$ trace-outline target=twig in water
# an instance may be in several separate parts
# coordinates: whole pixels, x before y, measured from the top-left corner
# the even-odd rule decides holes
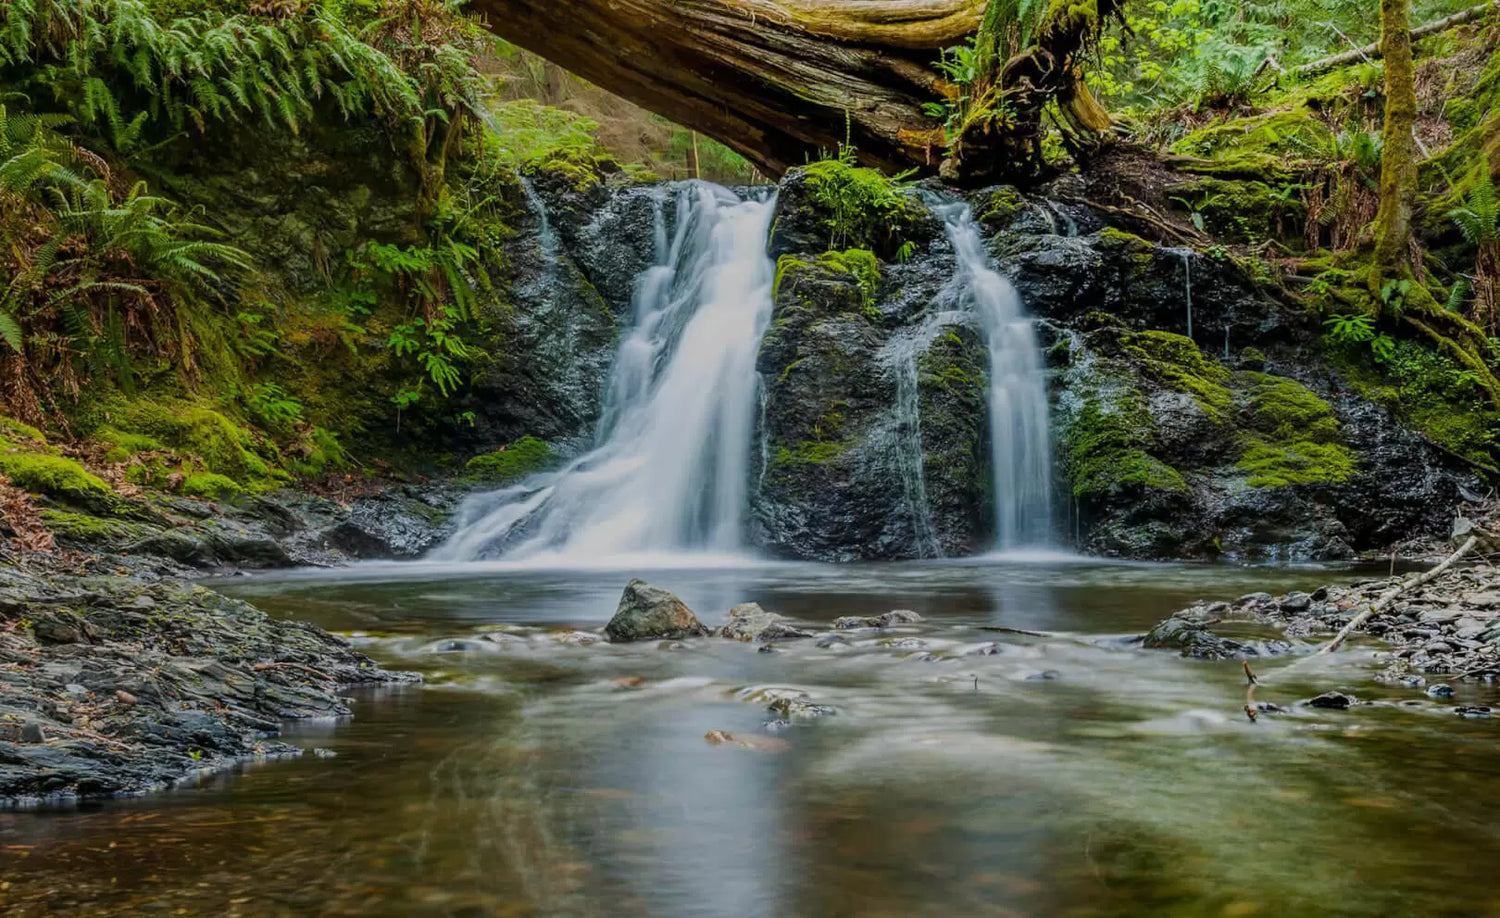
[[[1000,626],[979,626],[979,630],[985,631],[1016,634],[1035,637],[1045,638],[1054,637],[1050,633],[1031,631],[1016,628]]]
[[[1258,684],[1258,680],[1251,668],[1247,660],[1242,662],[1243,671],[1247,679],[1247,685],[1253,686]]]

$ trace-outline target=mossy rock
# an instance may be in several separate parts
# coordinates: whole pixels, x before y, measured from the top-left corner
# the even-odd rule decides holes
[[[797,467],[823,465],[836,459],[849,449],[848,445],[836,442],[816,441],[802,441],[790,447],[780,447],[771,458],[771,465],[775,468],[784,469]]]
[[[527,176],[563,186],[577,192],[583,192],[604,182],[607,177],[622,173],[623,168],[614,157],[600,149],[578,148],[562,148],[549,151],[525,163],[520,171]]]
[[[550,446],[536,437],[524,436],[503,449],[475,457],[467,463],[464,478],[469,481],[495,485],[506,485],[555,466],[558,458]]]
[[[86,470],[80,463],[62,456],[31,453],[0,453],[0,472],[7,476],[14,485],[35,494],[77,500],[95,498],[112,493],[105,482]]]
[[[157,527],[118,519],[107,519],[87,514],[48,509],[41,512],[42,522],[62,542],[68,547],[101,550],[119,550],[160,532]]]
[[[1246,388],[1241,420],[1244,430],[1244,452],[1237,465],[1251,487],[1278,487],[1297,484],[1339,484],[1351,480],[1357,469],[1357,460],[1353,452],[1342,442],[1341,427],[1329,404],[1297,381],[1256,372],[1240,373],[1236,380]]]
[[[1124,354],[1133,360],[1140,371],[1150,379],[1171,389],[1191,395],[1213,419],[1223,421],[1233,405],[1233,394],[1227,385],[1231,374],[1220,364],[1206,356],[1190,338],[1165,331],[1146,331],[1122,334],[1118,341]]]
[[[1000,232],[1010,228],[1028,205],[1026,200],[1014,187],[1002,186],[988,192],[974,203],[974,209],[978,222],[992,233]]]
[[[200,473],[186,476],[179,487],[184,496],[223,500],[231,499],[242,494],[245,490],[232,479],[213,473]]]
[[[1154,490],[1186,493],[1189,489],[1180,472],[1145,451],[1151,442],[1152,421],[1149,414],[1132,393],[1113,399],[1098,397],[1090,398],[1063,429],[1062,444],[1064,466],[1076,497],[1101,499]]]
[[[138,444],[152,441],[184,456],[201,461],[206,471],[232,479],[244,490],[255,491],[271,490],[290,481],[291,476],[278,466],[280,457],[275,447],[255,435],[250,428],[202,402],[183,400],[138,400],[128,404],[112,418],[116,435],[133,435],[132,442]]]
[[[818,223],[827,234],[827,249],[834,250],[852,248],[869,250],[887,258],[894,256],[909,232],[920,218],[921,209],[894,181],[878,170],[856,166],[839,158],[810,164],[804,168],[809,205],[815,209]]]
[[[122,463],[134,457],[145,453],[165,451],[167,447],[157,439],[142,434],[128,433],[108,427],[93,432],[92,438],[109,447],[105,457],[107,462]]]
[[[1248,484],[1252,487],[1278,487],[1301,484],[1338,484],[1350,480],[1357,470],[1354,454],[1342,444],[1301,441],[1287,445],[1279,445],[1263,442],[1253,442],[1237,465],[1238,470],[1247,475]]]

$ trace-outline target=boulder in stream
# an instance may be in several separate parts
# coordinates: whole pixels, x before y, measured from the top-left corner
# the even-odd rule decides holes
[[[615,614],[604,630],[612,643],[619,643],[658,639],[673,639],[710,635],[710,631],[675,594],[639,579],[633,579],[626,586]]]
[[[745,642],[758,641],[762,643],[777,640],[813,637],[812,633],[792,626],[784,616],[768,612],[755,602],[736,605],[730,610],[728,622],[718,631],[720,637]]]

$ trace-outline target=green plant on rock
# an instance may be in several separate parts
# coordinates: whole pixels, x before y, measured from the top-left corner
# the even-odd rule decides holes
[[[1500,195],[1496,191],[1488,157],[1482,157],[1482,167],[1465,196],[1462,206],[1449,211],[1447,215],[1458,228],[1466,241],[1476,249],[1474,272],[1467,281],[1474,298],[1468,318],[1494,336],[1500,332],[1500,305],[1497,301],[1497,293],[1500,289]]]
[[[36,494],[78,499],[108,494],[111,490],[105,482],[92,474],[76,461],[57,455],[18,452],[14,453],[0,453],[0,473],[6,476],[15,486]]]
[[[876,170],[855,165],[853,151],[845,148],[836,156],[812,163],[804,168],[812,202],[820,216],[821,224],[828,234],[828,249],[861,248],[892,253],[900,246],[899,239],[915,220],[914,208],[899,186],[900,177],[891,178]]]

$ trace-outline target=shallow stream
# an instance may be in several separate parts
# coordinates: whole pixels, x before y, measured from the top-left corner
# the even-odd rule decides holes
[[[1264,662],[1255,698],[1293,708],[1249,723],[1240,664],[1189,662],[1124,641],[1191,600],[1357,579],[1356,572],[1084,563],[1041,558],[868,566],[771,565],[580,571],[492,565],[389,565],[223,581],[219,587],[273,612],[353,634],[384,665],[424,671],[428,686],[360,695],[352,722],[292,725],[290,741],[336,754],[254,764],[169,793],[64,811],[0,816],[0,910],[15,914],[797,916],[1500,915],[1500,722],[1455,718],[1452,705],[1500,703],[1500,691],[1469,685],[1440,705],[1415,688],[1376,685],[1357,652],[1325,664]],[[603,625],[630,575],[673,589],[711,625],[742,600],[824,627],[834,617],[912,608],[927,621],[897,630],[846,633],[847,642],[789,641],[770,653],[723,640],[618,646],[570,644],[562,635]],[[1295,702],[1336,687],[1382,703],[1340,712],[1297,708]],[[833,711],[780,724],[767,703],[796,696],[795,712]]]

